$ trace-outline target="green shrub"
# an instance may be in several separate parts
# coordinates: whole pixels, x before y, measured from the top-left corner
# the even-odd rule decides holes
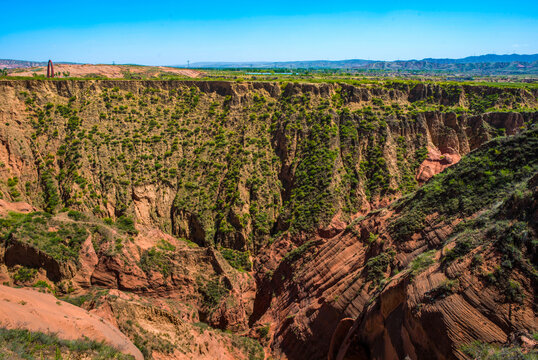
[[[283,261],[285,261],[291,263],[297,260],[303,256],[311,247],[315,245],[315,243],[312,239],[299,246],[289,252],[284,256]]]
[[[34,279],[37,273],[37,269],[30,268],[24,267],[20,267],[14,275],[13,278],[16,282],[20,282],[23,283],[28,282]]]
[[[377,256],[370,258],[367,262],[365,267],[366,271],[366,281],[372,281],[374,285],[378,285],[383,278],[388,266],[390,265],[393,260],[396,253],[392,248],[391,250],[382,253]]]
[[[162,239],[158,242],[157,247],[160,249],[166,251],[175,251],[176,249],[176,247],[168,241],[164,239]]]
[[[207,308],[211,309],[217,306],[220,302],[223,296],[225,296],[229,291],[221,282],[219,278],[214,278],[204,283],[199,280],[199,285],[198,289],[203,298],[203,303]]]
[[[127,216],[123,215],[116,220],[116,224],[115,224],[117,228],[126,232],[132,235],[134,235],[138,234],[138,232],[135,228],[135,223],[133,219]]]
[[[268,336],[270,329],[270,325],[268,324],[258,329],[258,333],[261,339],[266,339]]]
[[[144,251],[141,257],[140,264],[142,269],[147,273],[151,271],[157,271],[161,273],[166,279],[170,273],[172,264],[170,259],[166,252],[162,251],[155,247],[151,248],[151,249]]]
[[[82,213],[78,211],[74,210],[69,210],[67,214],[69,218],[79,221],[85,219],[85,215]]]
[[[453,249],[446,252],[442,259],[442,265],[446,266],[455,260],[465,255],[471,251],[473,246],[472,239],[466,238],[462,239],[459,239]]]
[[[409,240],[412,235],[418,232],[424,228],[424,224],[425,216],[423,212],[419,210],[413,210],[409,211],[405,211],[404,214],[389,225],[389,231],[396,240],[400,241],[404,241]]]
[[[222,255],[227,261],[231,266],[238,270],[243,271],[252,271],[252,264],[250,260],[250,253],[247,251],[242,252],[234,249],[223,248],[220,251]]]

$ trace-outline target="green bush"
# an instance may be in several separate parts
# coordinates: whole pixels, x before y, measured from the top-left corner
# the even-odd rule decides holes
[[[270,325],[268,324],[258,329],[258,333],[261,339],[266,339],[268,336],[270,329]]]
[[[138,232],[135,228],[135,224],[134,220],[130,217],[123,215],[119,217],[118,218],[115,224],[117,228],[126,232],[130,234],[134,235],[138,234]]]
[[[214,278],[204,283],[203,284],[200,280],[198,289],[203,298],[203,303],[207,308],[211,309],[217,306],[220,302],[223,296],[225,296],[229,291],[221,282],[219,278]]]
[[[37,269],[30,268],[24,267],[20,267],[14,275],[13,278],[16,282],[20,282],[23,283],[28,282],[34,279],[37,273]]]
[[[424,224],[425,216],[423,212],[419,210],[412,210],[408,211],[405,211],[404,214],[389,225],[389,231],[396,240],[400,241],[404,241],[409,240],[412,235],[418,232],[424,228]]]
[[[69,218],[74,219],[72,220],[77,220],[77,221],[85,219],[85,215],[82,213],[78,211],[74,210],[69,210],[67,214]]]
[[[295,248],[289,252],[284,256],[283,261],[287,262],[292,263],[302,257],[311,247],[315,245],[315,243],[312,239],[299,246]]]
[[[453,249],[446,252],[442,259],[442,265],[446,266],[455,260],[465,255],[471,251],[473,246],[472,239],[466,238],[462,239],[459,239]]]
[[[374,285],[379,284],[383,278],[388,266],[390,265],[396,254],[392,248],[390,251],[384,252],[376,256],[369,259],[365,266],[366,272],[366,281],[372,281]]]
[[[140,264],[142,269],[147,273],[151,271],[157,271],[161,273],[166,279],[170,273],[172,264],[170,259],[166,252],[162,251],[155,247],[151,248],[151,249],[144,251],[141,257]]]
[[[243,271],[252,271],[252,264],[250,260],[250,253],[247,251],[242,252],[234,249],[223,248],[220,251],[222,255],[227,261],[231,266],[238,270]]]

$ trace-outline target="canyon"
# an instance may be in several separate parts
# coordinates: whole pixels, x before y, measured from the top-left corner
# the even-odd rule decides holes
[[[103,341],[118,351],[137,359],[471,359],[483,352],[536,356],[538,326],[536,320],[538,201],[538,87],[526,85],[502,86],[404,80],[374,80],[317,83],[180,80],[0,80],[0,282],[0,299],[14,308],[3,313],[2,329],[57,333],[58,338]],[[62,335],[62,323],[43,314],[63,306],[80,321],[73,331]],[[14,321],[27,311],[39,320]]]

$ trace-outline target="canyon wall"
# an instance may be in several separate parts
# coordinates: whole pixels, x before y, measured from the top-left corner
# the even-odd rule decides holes
[[[308,359],[466,359],[472,341],[501,344],[529,344],[536,329],[536,200],[538,88],[387,81],[307,84],[292,83],[197,81],[34,80],[16,81],[0,80],[0,229],[3,241],[0,247],[0,279],[10,285],[47,287],[58,296],[104,318],[127,335],[147,359],[234,358],[262,359],[265,353],[277,358]]]
[[[66,207],[114,219],[124,216],[203,245],[216,245],[255,252],[282,231],[308,231],[327,225],[334,216],[347,220],[381,206],[410,191],[484,142],[498,135],[513,134],[536,119],[536,90],[479,86],[397,83],[353,85],[345,84],[327,84],[142,81],[28,81],[0,81],[0,171],[3,179],[12,179],[11,186],[4,184],[0,187],[4,199],[26,201],[41,209],[56,210]]]

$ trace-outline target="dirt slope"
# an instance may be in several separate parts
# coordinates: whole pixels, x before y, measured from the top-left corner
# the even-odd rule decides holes
[[[123,352],[132,355],[137,359],[143,359],[142,354],[125,335],[107,321],[80,308],[71,304],[58,300],[52,295],[29,289],[17,289],[0,285],[0,326],[9,329],[17,329],[21,328],[40,332],[56,334],[59,338],[72,340],[87,337],[96,341],[103,341]]]
[[[56,77],[88,77],[125,78],[127,73],[128,77],[144,76],[149,78],[154,77],[158,77],[161,75],[179,75],[192,78],[200,77],[203,74],[199,71],[190,69],[183,69],[160,66],[138,66],[130,65],[76,64],[56,64],[54,67]],[[21,76],[46,75],[48,67],[44,67],[37,67],[12,70],[8,73],[12,76]]]

